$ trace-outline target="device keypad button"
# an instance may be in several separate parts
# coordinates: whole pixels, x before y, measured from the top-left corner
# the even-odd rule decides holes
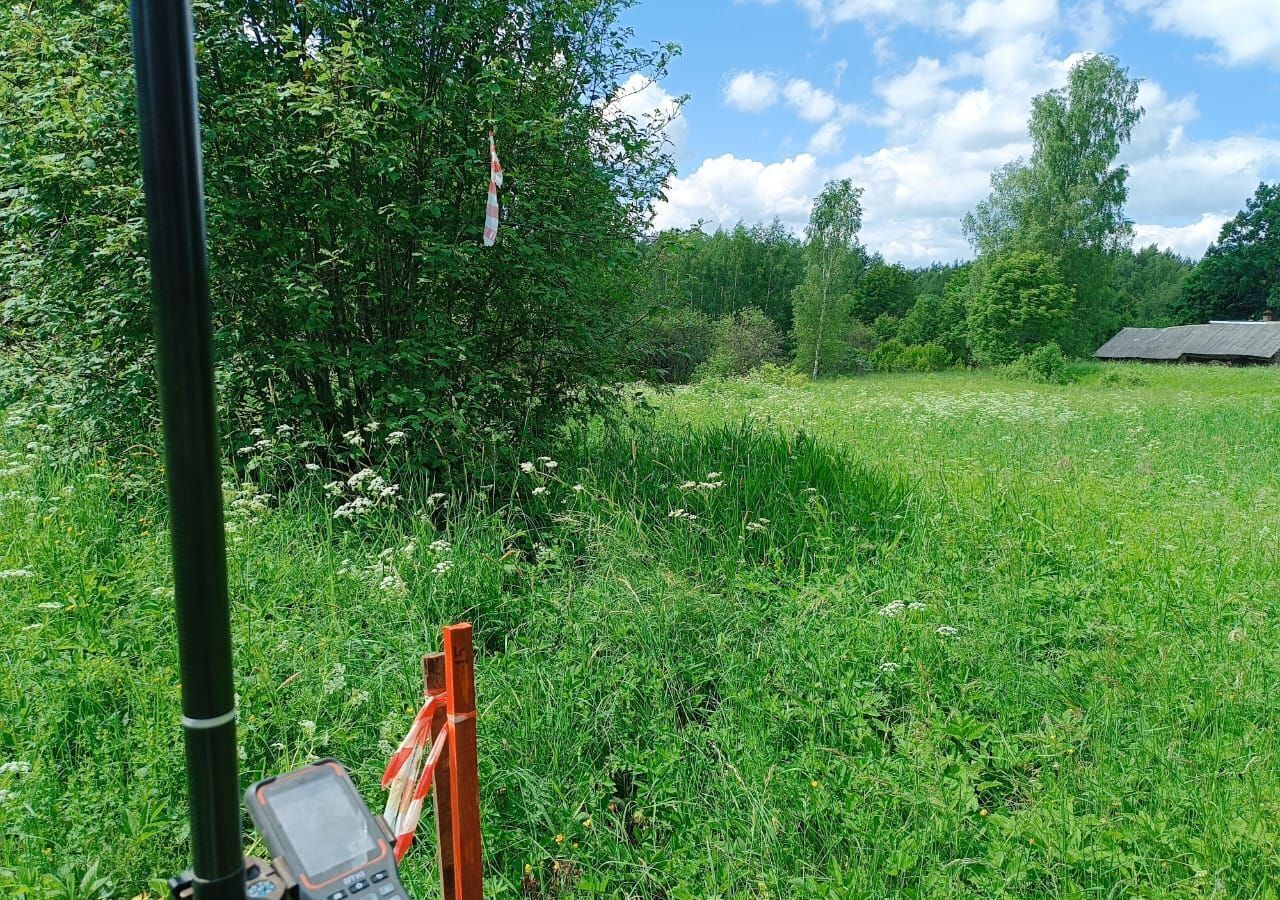
[[[354,894],[364,890],[369,887],[369,882],[361,880],[353,883],[349,886],[350,893]]]
[[[386,897],[396,892],[397,888],[396,884],[388,884],[379,889],[379,896]]]
[[[347,896],[348,896],[346,890],[338,890],[328,896],[327,900],[346,900]]]
[[[373,874],[370,880],[375,883],[380,882],[384,880],[388,877],[386,871],[380,871]]]

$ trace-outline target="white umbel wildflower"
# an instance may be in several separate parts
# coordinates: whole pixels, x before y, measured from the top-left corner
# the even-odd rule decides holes
[[[958,629],[952,626],[946,625],[937,627],[936,632],[939,636],[946,637],[951,637],[958,634]]]

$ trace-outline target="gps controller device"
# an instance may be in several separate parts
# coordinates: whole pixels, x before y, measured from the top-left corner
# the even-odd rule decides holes
[[[271,863],[252,857],[245,857],[245,900],[410,900],[399,879],[393,848],[393,838],[383,818],[371,814],[343,766],[333,759],[324,759],[295,770],[257,782],[246,791],[246,805],[254,823],[274,857]],[[190,870],[169,882],[172,900],[189,900],[193,897],[194,877]]]
[[[398,875],[391,836],[384,820],[371,814],[342,765],[331,758],[253,784],[245,794],[250,817],[277,860],[284,863],[296,883],[296,898],[307,900],[408,900]],[[245,893],[252,896],[249,882]]]

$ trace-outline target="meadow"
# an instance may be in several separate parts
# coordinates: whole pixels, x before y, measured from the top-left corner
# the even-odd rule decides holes
[[[373,808],[381,808],[376,781],[420,694],[418,655],[438,647],[440,625],[467,618],[477,626],[482,802],[489,892],[495,896],[664,898],[1275,897],[1280,879],[1280,545],[1280,370],[1079,365],[1073,385],[1034,385],[980,373],[880,376],[808,384],[785,377],[714,381],[672,393],[643,392],[624,422],[574,429],[478,500],[415,493],[360,518],[334,514],[350,496],[306,469],[307,452],[280,433],[238,457],[249,473],[228,476],[228,534],[244,781],[330,754],[347,762]],[[161,471],[151,444],[122,459],[67,449],[41,407],[11,407],[0,448],[0,893],[18,897],[93,898],[159,896],[157,881],[187,865],[179,701]],[[404,876],[415,897],[435,896],[430,843],[410,854]]]

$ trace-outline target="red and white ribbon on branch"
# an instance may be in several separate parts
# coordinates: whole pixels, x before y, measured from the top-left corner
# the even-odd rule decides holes
[[[434,736],[430,733],[432,720],[437,712],[443,712],[446,707],[447,695],[442,693],[430,697],[414,719],[409,732],[392,757],[382,779],[382,789],[389,791],[383,816],[396,838],[395,851],[397,862],[402,861],[412,844],[425,799],[429,793],[436,767],[446,746],[449,729],[447,721]]]
[[[489,137],[491,160],[491,176],[489,186],[483,237],[484,247],[493,247],[496,241],[499,224],[500,210],[498,198],[498,189],[503,185],[503,171],[497,154],[494,133],[490,130]]]

